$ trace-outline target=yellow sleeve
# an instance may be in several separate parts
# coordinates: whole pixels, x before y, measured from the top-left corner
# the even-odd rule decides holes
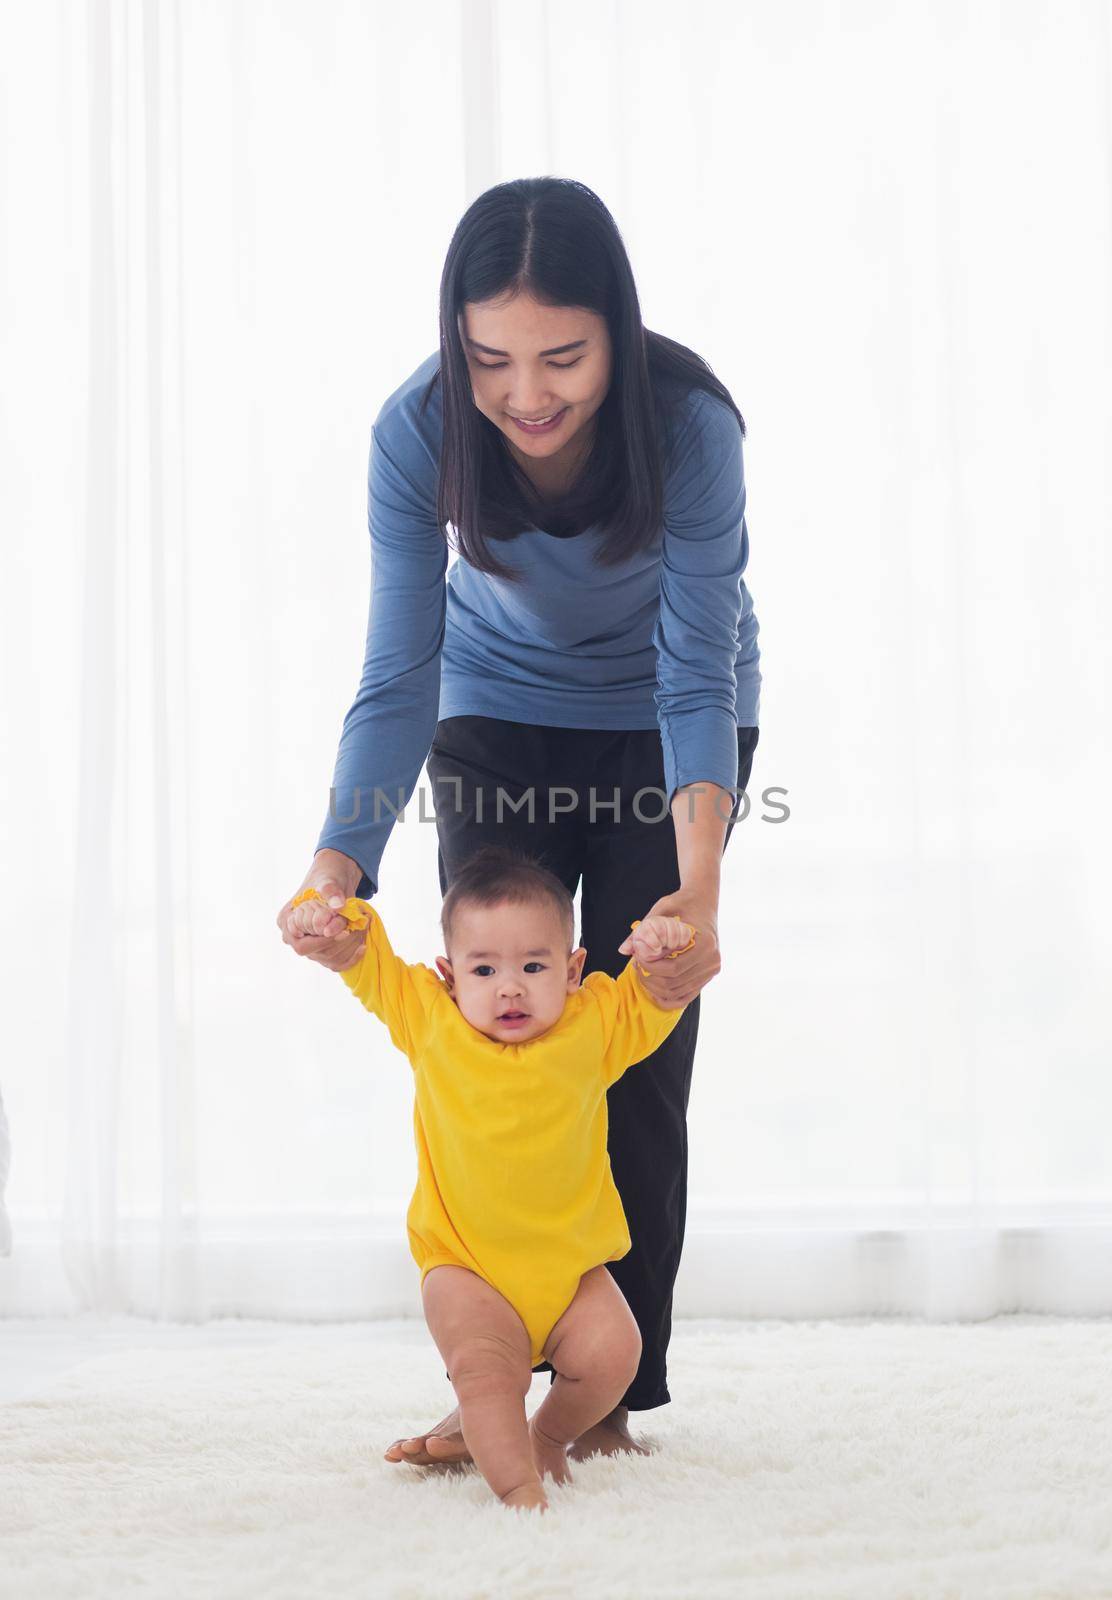
[[[354,901],[367,921],[364,952],[360,962],[340,972],[340,976],[365,1007],[385,1023],[394,1044],[412,1060],[425,1036],[438,981],[430,969],[422,964],[411,965],[396,955],[390,943],[380,916],[368,901]],[[342,914],[347,915],[354,902],[349,900]]]
[[[596,971],[583,980],[599,1001],[603,1019],[604,1043],[603,1075],[606,1088],[619,1080],[627,1069],[653,1053],[676,1027],[686,1008],[665,1008],[658,1005],[635,975],[636,962],[632,959],[617,979]]]

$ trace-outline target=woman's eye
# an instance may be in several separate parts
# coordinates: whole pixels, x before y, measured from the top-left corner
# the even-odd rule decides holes
[[[573,367],[579,363],[583,358],[581,357],[569,362],[559,362],[553,361],[548,364],[560,369],[565,369]],[[476,360],[476,365],[489,370],[496,370],[507,365],[507,362],[491,363]]]

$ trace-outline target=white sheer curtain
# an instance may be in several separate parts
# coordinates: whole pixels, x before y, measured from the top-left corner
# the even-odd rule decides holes
[[[630,250],[647,324],[696,348],[728,384],[747,420],[751,589],[762,625],[765,681],[750,810],[723,863],[723,974],[706,989],[690,1116],[692,1185],[677,1314],[807,1316],[870,1312],[967,1319],[1010,1310],[1112,1313],[1109,731],[1112,32],[1105,4],[663,4],[199,4],[58,1],[0,12],[0,331],[5,609],[5,1032],[0,1078],[11,1128],[10,1250],[0,1261],[0,1310],[17,1314],[93,1309],[193,1319],[232,1314],[332,1318],[420,1311],[402,1220],[414,1173],[408,1067],[335,977],[282,947],[274,917],[305,871],[324,812],[340,723],[357,683],[369,585],[364,476],[371,421],[384,397],[437,345],[437,284],[451,229],[475,194],[506,177],[552,171],[588,182],[613,210]],[[378,904],[403,955],[428,962],[439,950],[435,829],[412,806],[388,846]]]

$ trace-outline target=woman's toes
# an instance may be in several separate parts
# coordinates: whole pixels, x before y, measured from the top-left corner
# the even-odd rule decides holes
[[[423,1449],[424,1438],[419,1438],[400,1439],[393,1441],[384,1453],[384,1458],[395,1462],[415,1460],[423,1454],[429,1459]]]
[[[461,1433],[441,1434],[430,1433],[429,1435],[415,1436],[394,1441],[384,1453],[385,1459],[395,1462],[404,1462],[424,1466],[446,1463],[469,1463],[472,1458]]]
[[[444,1436],[432,1434],[398,1441],[398,1453],[392,1455],[387,1451],[388,1459],[400,1460],[419,1465],[430,1465],[445,1462],[467,1462],[472,1459],[462,1436]],[[396,1447],[390,1446],[392,1452]]]
[[[426,1441],[426,1449],[435,1459],[450,1460],[471,1459],[470,1455],[462,1435],[441,1435],[431,1434]]]

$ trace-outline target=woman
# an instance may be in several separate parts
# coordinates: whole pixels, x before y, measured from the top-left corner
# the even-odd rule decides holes
[[[701,357],[643,326],[632,271],[614,219],[589,188],[550,176],[503,183],[479,196],[458,223],[440,283],[440,347],[387,399],[374,424],[369,473],[372,593],[362,682],[343,725],[329,814],[305,881],[333,905],[377,892],[379,863],[395,817],[413,794],[426,759],[436,812],[442,894],[467,858],[487,840],[520,841],[576,891],[580,883],[585,969],[619,974],[631,922],[655,913],[680,915],[699,932],[689,953],[651,963],[650,988],[660,1003],[688,1008],[662,1048],[610,1090],[608,1151],[634,1246],[610,1268],[642,1331],[642,1363],[620,1406],[572,1447],[571,1457],[645,1449],[628,1432],[628,1412],[668,1404],[666,1357],[686,1213],[687,1110],[702,988],[720,969],[717,924],[720,866],[758,743],[759,629],[742,575],[748,559],[740,411]],[[287,929],[288,901],[277,921],[295,952],[337,971],[353,962],[355,934],[323,904],[305,935]],[[385,1458],[421,1464],[469,1459],[455,1409],[429,1432],[391,1444]],[[449,524],[460,558],[447,573]]]

